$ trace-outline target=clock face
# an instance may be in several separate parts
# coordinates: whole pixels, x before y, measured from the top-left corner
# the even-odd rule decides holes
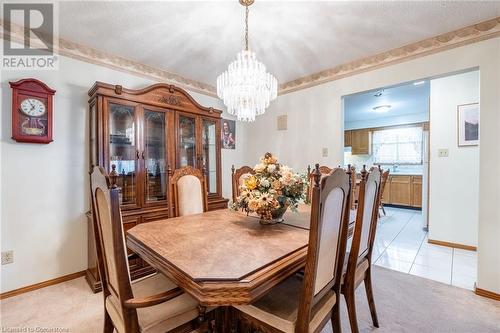
[[[41,101],[37,99],[33,98],[26,98],[28,99],[24,99],[21,103],[20,108],[22,112],[29,116],[36,117],[42,116],[46,113],[46,109],[45,104]]]

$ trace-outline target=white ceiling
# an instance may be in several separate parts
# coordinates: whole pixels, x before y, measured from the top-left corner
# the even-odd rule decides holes
[[[428,115],[429,111],[430,85],[429,81],[416,81],[421,84],[410,83],[387,88],[344,96],[345,123],[391,117],[406,116],[412,114],[424,114]],[[373,107],[390,104],[391,108],[387,111],[382,113],[374,112]]]
[[[500,1],[483,2],[443,1],[343,1],[315,2],[311,1],[285,2],[257,0],[250,8],[250,47],[267,66],[269,71],[282,83],[342,64],[482,21],[500,16]],[[190,1],[165,2],[81,1],[60,2],[59,34],[62,38],[179,74],[187,78],[214,85],[218,74],[222,72],[242,48],[244,9],[237,0],[196,2]]]

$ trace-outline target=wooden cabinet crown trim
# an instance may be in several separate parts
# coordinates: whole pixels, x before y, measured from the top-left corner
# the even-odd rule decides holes
[[[133,89],[125,88],[120,85],[114,85],[98,81],[97,80],[88,92],[90,98],[89,103],[94,99],[97,94],[112,97],[135,101],[141,103],[153,105],[165,108],[166,107],[177,110],[182,110],[191,112],[195,109],[204,111],[203,115],[219,118],[223,111],[210,107],[206,107],[201,105],[185,90],[177,86],[171,84],[161,83],[156,84],[140,89]],[[144,99],[149,95],[153,94],[156,91],[164,94],[156,101],[148,100]],[[179,97],[185,98],[191,107],[182,106],[182,102]],[[168,94],[164,93],[168,90]]]

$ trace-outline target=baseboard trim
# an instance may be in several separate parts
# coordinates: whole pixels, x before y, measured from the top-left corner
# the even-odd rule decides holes
[[[492,299],[498,301],[500,301],[500,294],[486,290],[479,288],[476,285],[475,288],[475,294],[479,295],[480,296]]]
[[[477,251],[477,247],[468,245],[466,245],[455,243],[443,241],[428,239],[428,243],[436,245],[438,245],[455,248],[467,250],[472,251]]]
[[[0,294],[0,300],[3,299],[19,295],[28,292],[43,288],[49,286],[64,282],[84,276],[85,276],[85,271],[77,272],[63,276],[31,285],[6,292]]]

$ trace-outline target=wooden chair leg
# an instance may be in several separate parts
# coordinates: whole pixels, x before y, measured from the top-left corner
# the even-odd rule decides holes
[[[371,280],[371,268],[369,268],[366,272],[366,274],[364,280],[365,289],[367,296],[369,306],[372,319],[373,323],[374,326],[378,328],[379,326],[376,310],[373,294],[373,292]]]
[[[344,295],[347,307],[351,330],[352,333],[359,333],[359,331],[357,321],[355,302],[355,292],[354,288],[350,287],[346,289]]]
[[[383,215],[386,216],[386,214],[385,209],[383,204],[381,204],[381,208],[383,212]]]
[[[103,333],[113,333],[114,329],[114,326],[110,317],[106,310],[104,312],[104,320]]]
[[[340,312],[340,300],[337,300],[337,301],[332,311],[332,314],[331,319],[332,323],[333,333],[341,333],[342,329],[341,331]]]

